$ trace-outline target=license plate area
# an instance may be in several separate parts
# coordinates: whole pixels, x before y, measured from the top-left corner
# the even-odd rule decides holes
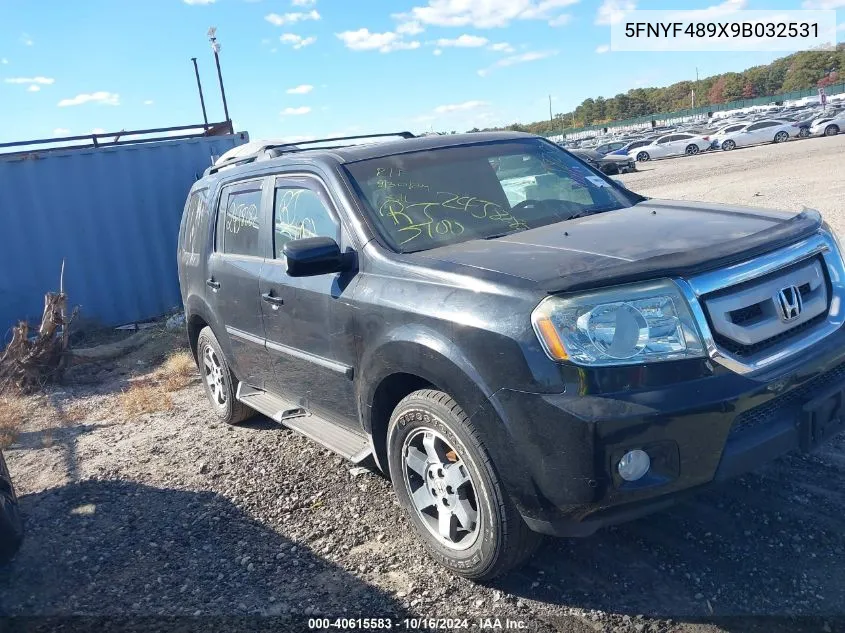
[[[805,452],[810,452],[832,437],[845,429],[845,386],[841,385],[829,389],[805,404],[802,408],[802,416],[799,424],[800,438],[800,449]]]

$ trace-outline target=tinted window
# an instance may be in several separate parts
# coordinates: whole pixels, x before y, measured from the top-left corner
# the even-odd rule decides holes
[[[182,230],[180,237],[180,248],[183,252],[190,253],[198,253],[201,245],[200,240],[200,235],[205,224],[207,210],[206,189],[202,189],[192,193],[187,203]]]
[[[645,146],[651,144],[651,141],[647,140],[641,140],[643,141],[638,141],[634,142],[629,145],[629,150],[634,149]]]
[[[777,125],[777,122],[762,122],[760,123],[753,124],[748,127],[748,131],[753,131],[759,129],[770,127]]]
[[[230,191],[228,196],[224,195],[221,200],[226,205],[223,220],[223,252],[229,254],[261,256],[262,252],[259,239],[261,194],[260,184],[256,184],[254,188],[247,189],[241,188],[235,191]]]
[[[656,141],[657,144],[664,144],[672,141],[673,140],[673,136],[666,136],[661,138]]]
[[[686,140],[693,138],[693,135],[689,134],[678,134],[680,135],[675,135],[672,137],[673,141],[677,141]]]
[[[728,133],[736,131],[741,129],[745,127],[744,123],[743,125],[740,125],[730,126],[725,129],[725,132]]]
[[[319,236],[330,237],[337,240],[338,236],[338,228],[327,207],[316,192],[309,189],[290,187],[280,187],[275,190],[274,215],[274,248],[276,258],[282,258],[284,244],[292,240]]]
[[[413,252],[475,239],[482,239],[563,221],[575,216],[617,209],[631,205],[631,201],[603,176],[557,146],[541,140],[520,140],[435,149],[360,161],[345,166],[369,206],[367,210],[374,225],[391,247],[402,252]]]

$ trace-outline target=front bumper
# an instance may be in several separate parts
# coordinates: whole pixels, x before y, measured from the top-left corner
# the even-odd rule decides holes
[[[529,527],[538,532],[561,536],[587,536],[603,526],[621,523],[670,506],[683,497],[714,482],[732,478],[795,450],[810,451],[843,429],[845,421],[845,330],[841,329],[791,361],[785,369],[767,371],[765,377],[739,375],[723,367],[708,365],[710,375],[664,387],[626,390],[596,395],[578,395],[577,386],[565,394],[544,395],[502,390],[493,395],[493,403],[513,436],[513,450],[520,455],[521,466],[529,471],[531,484],[510,490]],[[635,448],[649,452],[653,469],[639,482],[624,482],[615,469],[621,455]],[[686,373],[692,360],[675,369]],[[631,372],[650,371],[634,367]]]

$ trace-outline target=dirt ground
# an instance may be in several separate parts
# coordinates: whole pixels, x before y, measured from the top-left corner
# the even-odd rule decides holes
[[[149,383],[166,357],[185,347],[183,335],[158,331],[149,345],[114,364],[86,367],[69,374],[67,384],[27,402],[32,413],[14,444],[5,451],[19,494],[28,533],[19,556],[0,571],[0,616],[119,616],[117,622],[143,622],[143,630],[173,627],[174,620],[131,620],[138,617],[184,616],[193,630],[307,630],[308,616],[395,618],[394,630],[423,630],[404,618],[467,618],[467,628],[482,631],[483,618],[508,618],[534,631],[713,632],[836,631],[845,624],[845,442],[843,435],[812,456],[791,456],[655,515],[583,539],[549,540],[526,567],[485,586],[450,576],[427,557],[394,499],[389,482],[377,474],[351,469],[349,464],[296,433],[261,417],[236,428],[217,423],[209,411],[198,377],[188,378],[186,387],[165,392],[171,404],[160,412],[127,414],[126,390]],[[817,206],[834,225],[845,229],[845,136],[651,163],[624,179],[631,188],[646,194],[790,208]]]

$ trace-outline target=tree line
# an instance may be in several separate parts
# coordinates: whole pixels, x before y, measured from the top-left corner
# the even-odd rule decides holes
[[[836,84],[845,80],[845,44],[838,44],[835,51],[803,51],[776,60],[769,64],[749,68],[739,73],[731,72],[703,78],[697,81],[681,81],[666,87],[636,88],[610,98],[600,97],[586,99],[571,112],[554,114],[553,120],[544,120],[526,124],[515,123],[500,129],[528,132],[541,135],[557,134],[567,129],[579,128],[629,119],[641,116],[668,113],[691,108],[694,90],[696,107],[733,102],[738,100],[774,96],[779,94]],[[476,127],[472,131],[481,131]]]

